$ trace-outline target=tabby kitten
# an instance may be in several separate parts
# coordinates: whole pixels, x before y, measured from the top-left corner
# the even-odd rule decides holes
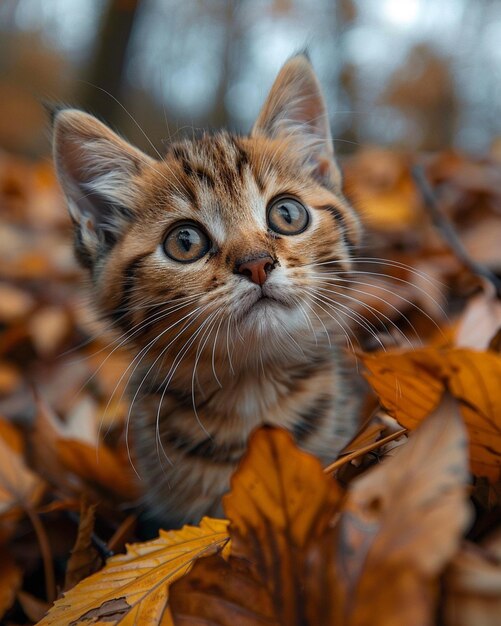
[[[54,123],[54,158],[74,226],[76,257],[91,273],[95,305],[112,323],[133,357],[127,376],[131,376],[131,406],[130,419],[132,458],[151,510],[169,527],[198,521],[203,514],[220,515],[220,502],[252,430],[264,423],[289,429],[301,447],[328,463],[354,433],[359,395],[355,390],[355,374],[343,351],[343,307],[334,307],[339,286],[331,279],[334,269],[346,273],[360,234],[359,219],[342,195],[340,173],[336,165],[324,99],[309,60],[301,54],[289,60],[281,70],[249,137],[222,132],[172,144],[165,155],[157,160],[136,149],[88,114],[70,108],[57,113]]]

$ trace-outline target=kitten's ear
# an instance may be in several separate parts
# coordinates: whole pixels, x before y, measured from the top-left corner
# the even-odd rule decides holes
[[[320,85],[309,60],[305,55],[301,54],[289,59],[281,69],[253,128],[252,135],[264,135],[271,138],[283,138],[292,141],[295,147],[304,158],[305,164],[311,167],[312,175],[324,185],[338,189],[341,182],[340,172],[335,161],[327,110]]]
[[[54,159],[59,180],[67,199],[70,214],[75,226],[75,246],[77,256],[84,266],[92,267],[98,257],[111,248],[134,218],[134,213],[139,193],[137,182],[142,170],[155,162],[151,158],[129,144],[92,116],[77,110],[67,109],[56,113],[54,120]]]

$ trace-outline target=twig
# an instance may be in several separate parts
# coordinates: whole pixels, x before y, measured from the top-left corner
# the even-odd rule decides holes
[[[358,458],[373,450],[378,448],[398,438],[408,431],[404,428],[385,437],[384,438],[363,447],[338,459],[323,469],[326,474],[334,472],[334,471],[353,460]]]
[[[30,520],[38,540],[43,561],[47,602],[51,604],[56,600],[56,587],[51,548],[45,528],[37,514],[33,510],[26,506],[25,511]]]
[[[487,267],[471,258],[458,235],[456,229],[451,221],[442,210],[439,205],[435,194],[427,178],[423,166],[414,166],[412,170],[412,175],[424,201],[425,206],[429,212],[432,219],[433,223],[441,233],[443,238],[457,258],[473,273],[487,280],[492,283],[496,291],[498,298],[501,298],[501,280]]]
[[[91,542],[93,546],[96,550],[101,558],[105,561],[109,558],[114,555],[114,552],[108,548],[107,544],[93,532],[91,535]],[[66,513],[70,520],[74,522],[78,526],[80,522],[80,516],[78,513],[71,511],[67,511]]]

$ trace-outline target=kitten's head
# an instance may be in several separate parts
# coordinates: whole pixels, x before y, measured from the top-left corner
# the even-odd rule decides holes
[[[151,338],[153,355],[172,348],[176,354],[184,344],[199,349],[205,341],[226,354],[228,336],[246,339],[247,353],[276,347],[272,339],[287,341],[312,340],[320,325],[335,331],[336,318],[342,311],[332,309],[332,280],[326,278],[326,269],[346,270],[359,236],[358,218],[341,194],[340,172],[335,162],[325,103],[309,60],[300,54],[287,62],[278,76],[249,137],[238,137],[224,132],[172,144],[166,155],[157,161],[130,145],[90,115],[71,109],[57,113],[54,126],[54,153],[59,178],[66,195],[75,231],[75,247],[78,260],[91,271],[98,308],[114,321],[134,346],[144,346]]]

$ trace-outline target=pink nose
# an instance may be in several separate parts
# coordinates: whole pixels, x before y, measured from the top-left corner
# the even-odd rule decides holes
[[[252,259],[237,266],[237,272],[247,277],[254,283],[260,286],[264,284],[267,279],[269,274],[274,268],[274,261],[269,255],[264,257]]]

